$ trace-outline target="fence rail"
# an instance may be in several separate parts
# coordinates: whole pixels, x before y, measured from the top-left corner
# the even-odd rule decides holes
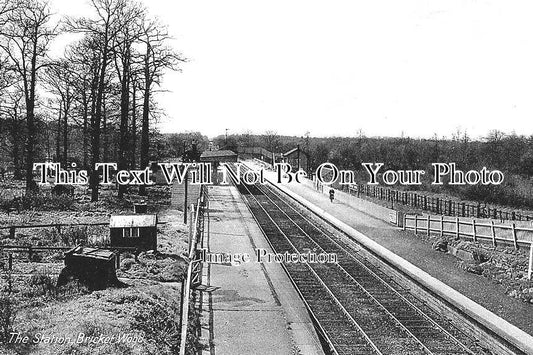
[[[455,200],[429,196],[414,192],[396,190],[386,187],[363,184],[343,185],[344,191],[358,197],[364,196],[390,202],[393,208],[395,203],[439,214],[450,216],[480,218],[486,218],[504,220],[529,221],[533,221],[533,215],[529,215],[519,211],[514,211],[504,210],[478,203],[468,203]]]
[[[186,276],[182,283],[181,312],[181,318],[180,322],[181,332],[180,347],[179,354],[184,355],[186,351],[186,346],[187,334],[189,330],[189,311],[190,305],[194,303],[196,295],[193,290],[195,286],[199,285],[202,280],[202,262],[199,256],[198,250],[198,245],[203,246],[203,242],[205,230],[204,215],[208,208],[208,202],[207,185],[201,185],[200,196],[197,200],[196,206],[192,203],[190,210],[191,215],[189,219],[189,248],[188,252],[189,262]],[[193,329],[197,334],[194,338],[198,339],[200,328]],[[194,349],[195,354],[198,349]]]
[[[42,224],[38,224],[16,225],[0,226],[0,230],[9,230],[10,238],[14,238],[17,229],[45,228],[56,228],[60,233],[61,228],[66,227],[73,227],[84,226],[88,227],[93,226],[108,226],[110,222],[88,222],[84,223],[64,223]],[[157,224],[166,224],[166,221],[158,221]]]
[[[34,253],[41,251],[41,252],[52,251],[67,251],[72,249],[76,246],[45,246],[23,245],[0,245],[0,252],[4,252],[7,251],[8,255],[8,270],[11,271],[13,270],[13,253],[28,253],[28,257],[31,262]],[[124,252],[130,252],[135,253],[135,259],[140,251],[137,247],[116,247],[106,246],[106,248],[118,252],[116,261],[117,267],[120,267],[120,254]]]
[[[476,219],[466,220],[462,220],[458,217],[454,218],[447,218],[443,216],[434,216],[428,215],[424,216],[404,214],[403,219],[403,230],[413,230],[416,234],[420,232],[429,236],[433,233],[441,236],[450,235],[458,238],[465,237],[469,238],[475,242],[480,241],[486,241],[491,242],[494,247],[498,244],[513,245],[515,249],[522,247],[530,248],[528,270],[528,279],[531,280],[533,272],[533,228],[519,227],[513,223],[509,225],[496,225],[493,220],[489,222],[483,221],[476,221]]]

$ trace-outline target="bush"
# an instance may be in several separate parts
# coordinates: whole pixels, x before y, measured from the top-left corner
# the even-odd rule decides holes
[[[55,283],[50,276],[44,273],[37,273],[33,274],[27,282],[27,285],[24,291],[24,295],[27,297],[33,297],[47,295],[56,295],[56,290]]]
[[[88,237],[87,228],[82,226],[73,226],[64,230],[60,235],[62,243],[67,246],[79,244],[83,244],[83,245],[87,244]]]
[[[73,209],[74,203],[75,201],[73,197],[66,195],[55,195],[40,193],[33,193],[14,198],[10,200],[4,200],[0,201],[0,208],[8,212],[13,209],[18,210],[16,211],[37,209],[42,210],[51,210],[49,211],[58,210],[69,210]]]
[[[147,299],[140,303],[136,306],[133,317],[134,317],[132,328],[142,331],[146,336],[147,340],[153,341],[160,347],[164,344],[168,345],[164,349],[160,349],[162,354],[174,354],[179,351],[180,337],[179,327],[177,323],[179,319],[179,313],[177,305],[164,304],[151,299]]]

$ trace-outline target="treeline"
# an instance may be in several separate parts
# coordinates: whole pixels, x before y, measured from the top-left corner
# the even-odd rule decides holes
[[[33,162],[50,160],[67,164],[76,159],[85,168],[92,167],[97,162],[116,161],[121,169],[147,166],[152,151],[161,147],[154,144],[156,134],[153,123],[161,113],[154,99],[154,90],[159,85],[166,70],[178,70],[178,64],[184,60],[169,44],[170,37],[165,26],[148,16],[145,7],[132,0],[90,0],[92,13],[80,18],[60,17],[52,14],[48,2],[41,0],[0,0],[0,95],[1,99],[0,124],[1,156],[4,164],[12,168],[15,178],[25,178],[27,192],[35,191],[37,187],[33,178]],[[55,38],[65,33],[75,34],[76,40],[66,45],[62,57],[51,59],[50,48]],[[98,200],[98,172],[89,168],[93,202]],[[120,187],[119,196],[123,196],[126,187]]]
[[[367,137],[361,134],[357,137],[338,137],[324,138],[310,137],[309,133],[301,137],[291,136],[282,136],[270,131],[262,135],[255,135],[248,133],[227,136],[218,136],[215,140],[222,145],[226,142],[230,149],[240,146],[260,146],[276,153],[282,153],[299,145],[304,152],[308,153],[311,172],[322,163],[329,161],[341,169],[356,170],[360,183],[368,182],[368,175],[360,165],[364,162],[375,162],[384,163],[384,169],[419,169],[432,172],[431,164],[435,162],[456,162],[457,168],[465,171],[484,168],[501,170],[505,175],[505,182],[499,186],[453,186],[445,185],[439,186],[431,185],[427,179],[422,186],[413,186],[408,188],[415,190],[420,189],[451,194],[463,199],[521,207],[533,208],[533,189],[531,181],[533,174],[533,137],[514,134],[506,134],[497,130],[492,130],[483,138],[473,139],[464,131],[458,130],[449,138],[435,136],[430,139],[421,139],[406,137]]]

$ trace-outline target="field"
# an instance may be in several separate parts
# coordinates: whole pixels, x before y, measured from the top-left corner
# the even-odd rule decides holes
[[[0,354],[172,354],[179,346],[179,328],[181,283],[188,263],[184,255],[187,248],[187,227],[182,223],[183,213],[170,208],[170,190],[167,186],[148,188],[147,204],[149,213],[157,213],[162,224],[158,224],[158,252],[121,253],[120,267],[116,272],[121,285],[91,292],[86,285],[75,280],[61,287],[56,286],[57,278],[64,265],[63,251],[35,251],[30,255],[26,251],[12,253],[12,270],[9,270],[9,248],[0,252],[1,275],[0,280]],[[124,201],[117,199],[115,189],[103,190],[100,202],[90,203],[85,189],[76,189],[74,196],[51,196],[45,191],[43,196],[34,196],[17,209],[6,195],[17,196],[22,186],[10,182],[3,189],[2,209],[0,213],[0,226],[62,223],[74,225],[67,227],[48,227],[17,229],[13,238],[8,229],[0,229],[0,245],[19,245],[72,247],[76,245],[99,246],[107,242],[109,231],[107,226],[80,226],[79,223],[106,223],[112,214],[132,214],[132,202],[141,200],[141,196],[129,193]]]

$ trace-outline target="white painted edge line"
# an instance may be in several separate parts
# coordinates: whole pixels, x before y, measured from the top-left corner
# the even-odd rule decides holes
[[[352,237],[358,242],[427,288],[493,332],[518,348],[528,354],[533,354],[533,336],[532,336],[493,313],[429,274],[375,242],[366,236],[310,202],[281,184],[271,183],[267,178],[267,181],[321,217]]]

